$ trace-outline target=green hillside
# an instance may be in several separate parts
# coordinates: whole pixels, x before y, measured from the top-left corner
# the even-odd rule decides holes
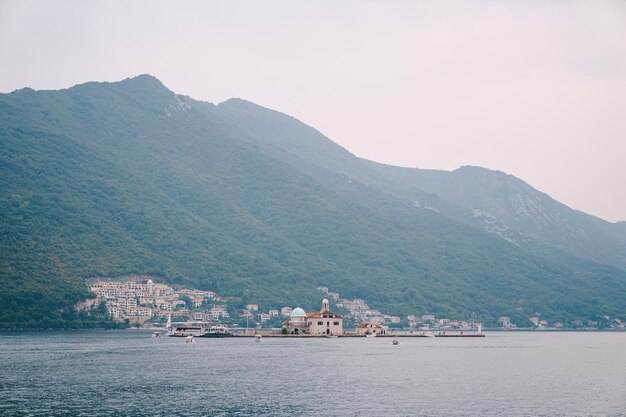
[[[266,307],[296,304],[318,305],[316,286],[326,285],[348,297],[361,297],[380,310],[405,314],[433,312],[462,318],[473,316],[489,322],[504,314],[520,319],[536,311],[552,319],[596,318],[606,314],[623,318],[626,272],[565,253],[562,257],[542,257],[444,212],[417,207],[404,193],[430,194],[379,171],[293,118],[241,100],[231,100],[216,106],[174,94],[151,76],[142,76],[117,83],[90,83],[59,91],[22,90],[0,96],[0,170],[1,192],[0,326],[11,327],[24,322],[54,323],[72,319],[72,304],[88,295],[82,280],[98,275],[151,274],[170,282],[252,299]],[[453,201],[442,201],[451,212],[464,210]]]

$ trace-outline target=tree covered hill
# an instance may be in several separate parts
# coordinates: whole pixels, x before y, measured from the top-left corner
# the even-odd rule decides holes
[[[626,315],[621,295],[626,288],[626,275],[612,255],[606,258],[584,256],[530,234],[517,241],[467,219],[468,209],[489,210],[490,203],[462,202],[442,184],[424,182],[418,174],[361,160],[308,126],[288,116],[236,98],[215,106],[172,93],[153,77],[145,75],[115,83],[89,83],[58,91],[21,90],[0,96],[0,172],[1,192],[0,326],[63,317],[76,301],[88,296],[83,279],[99,275],[148,274],[160,276],[171,283],[193,286],[255,301],[267,307],[299,303],[312,308],[319,302],[315,287],[325,284],[347,296],[366,298],[371,305],[385,311],[408,314],[425,312],[491,320],[505,314],[521,320],[536,311],[556,320]],[[603,224],[599,226],[621,237],[622,231]],[[533,250],[540,242],[548,251]]]

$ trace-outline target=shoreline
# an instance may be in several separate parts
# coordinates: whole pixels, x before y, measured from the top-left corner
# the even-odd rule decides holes
[[[110,331],[114,332],[133,331],[165,331],[165,327],[144,327],[140,328],[132,327],[122,329],[92,328],[0,328],[0,333],[23,332],[73,332],[82,331],[91,332]],[[483,329],[483,332],[514,333],[561,333],[565,332],[578,333],[592,333],[596,332],[607,333],[621,333],[626,332],[626,329],[545,329],[541,330],[529,329],[503,329],[495,328],[493,329]],[[460,335],[458,331],[446,331],[446,334],[439,335],[433,331],[429,331],[409,333],[402,331],[402,333],[390,333],[386,335],[381,335],[376,337],[423,337],[422,333],[427,332],[439,337],[460,337],[471,336],[476,337],[476,332],[470,332],[466,334]],[[319,336],[297,335],[269,334],[263,333],[268,330],[256,330],[256,332],[268,337],[326,337],[325,335]],[[254,337],[254,334],[245,335],[243,334],[234,334],[235,337]],[[353,334],[339,336],[342,337],[364,337],[364,336]]]

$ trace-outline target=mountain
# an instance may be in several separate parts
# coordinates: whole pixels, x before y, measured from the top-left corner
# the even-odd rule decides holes
[[[453,171],[415,169],[396,167],[359,159],[309,127],[283,115],[240,100],[230,100],[220,106],[229,109],[238,108],[230,123],[242,125],[237,119],[242,110],[246,112],[246,126],[245,139],[265,148],[260,149],[274,158],[278,158],[301,170],[305,167],[338,173],[365,184],[375,186],[409,203],[440,212],[460,222],[478,227],[513,243],[541,253],[548,248],[556,249],[578,257],[626,270],[626,222],[613,224],[565,206],[513,176],[479,167],[466,166]],[[258,126],[266,126],[259,132]]]
[[[507,174],[478,167],[464,166],[452,172],[432,170],[422,170],[390,167],[373,163],[378,169],[397,181],[417,189],[413,194],[416,202],[423,196],[423,192],[429,194],[423,202],[461,222],[477,226],[504,239],[538,253],[554,249],[582,258],[626,270],[626,245],[619,224],[613,224],[579,211],[573,210],[538,191],[519,179]],[[441,200],[454,205],[451,211]],[[405,194],[409,199],[410,193]]]
[[[316,286],[326,285],[347,297],[366,298],[374,308],[403,314],[432,313],[491,321],[504,314],[519,322],[537,311],[550,320],[595,319],[603,315],[623,317],[626,276],[623,260],[624,228],[571,210],[515,178],[480,168],[464,168],[451,172],[396,168],[359,159],[310,127],[293,118],[237,98],[215,105],[173,93],[153,77],[145,75],[114,83],[88,83],[58,91],[20,90],[0,96],[0,170],[1,192],[0,326],[10,327],[20,323],[58,323],[76,302],[88,296],[83,279],[101,275],[152,274],[174,284],[188,285],[254,301],[266,307],[298,304],[311,307],[318,304]]]

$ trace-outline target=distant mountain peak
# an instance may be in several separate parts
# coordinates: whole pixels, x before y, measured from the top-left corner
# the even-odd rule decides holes
[[[113,84],[115,84],[138,91],[143,92],[159,92],[161,93],[166,92],[173,95],[174,93],[169,89],[157,78],[149,74],[142,74],[137,76],[128,78]]]
[[[491,175],[497,174],[510,176],[504,172],[499,170],[495,170],[479,166],[473,165],[464,165],[451,172],[462,173],[471,173],[484,175],[488,175],[493,176]]]
[[[124,83],[130,84],[129,83],[148,86],[150,85],[156,87],[166,88],[160,80],[154,76],[149,74],[141,74],[134,77],[129,77],[119,82]]]
[[[26,87],[14,90],[9,94],[20,95],[28,95],[40,92],[41,91],[52,91],[50,92],[69,90],[82,90],[96,87],[109,87],[122,86],[126,89],[130,87],[132,89],[145,92],[156,91],[166,92],[169,94],[175,94],[165,86],[159,79],[152,75],[148,74],[141,74],[136,76],[127,78],[123,80],[110,82],[108,81],[91,81],[74,85],[66,89],[56,90],[36,90],[30,87]]]
[[[269,112],[273,114],[278,114],[285,115],[280,112],[263,106],[247,100],[240,98],[230,98],[218,104],[218,107],[229,109],[233,109],[251,111],[265,112]],[[290,117],[292,116],[284,115],[286,116]]]

